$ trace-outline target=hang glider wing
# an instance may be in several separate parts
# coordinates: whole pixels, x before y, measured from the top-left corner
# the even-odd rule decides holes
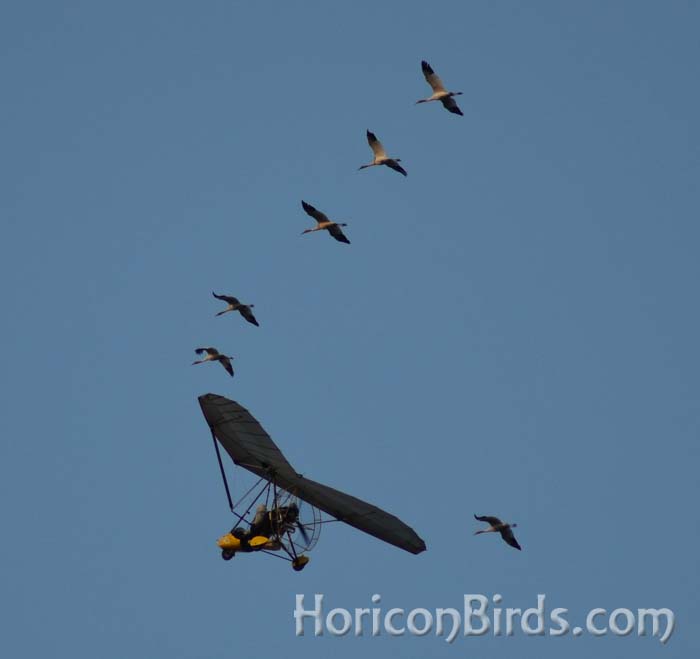
[[[271,480],[274,473],[278,479],[282,477],[290,478],[298,476],[282,453],[259,423],[246,409],[236,402],[215,394],[206,394],[198,398],[207,423],[217,439],[236,464],[267,480]]]
[[[407,525],[396,517],[366,502],[327,486],[303,477],[298,476],[282,487],[294,493],[300,498],[339,520],[381,540],[414,554],[427,550],[424,541]]]
[[[418,554],[426,549],[424,541],[408,526],[396,517],[364,501],[304,477],[296,472],[256,419],[244,408],[235,402],[214,394],[206,394],[198,398],[208,424],[217,439],[236,464],[276,484],[329,515],[381,540],[414,554]]]

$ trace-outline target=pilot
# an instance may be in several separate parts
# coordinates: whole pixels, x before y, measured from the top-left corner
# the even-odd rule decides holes
[[[259,504],[256,510],[256,513],[250,527],[250,537],[257,536],[255,535],[267,536],[271,535],[271,531],[270,516],[265,504]]]
[[[236,527],[229,532],[236,538],[240,541],[241,545],[239,551],[247,552],[251,550],[248,542],[250,535],[250,531],[242,527]]]
[[[265,505],[261,503],[256,510],[256,514],[251,524],[249,529],[241,527],[236,527],[231,530],[231,534],[240,541],[241,546],[239,551],[248,552],[253,550],[250,546],[249,541],[256,536],[269,536],[271,531],[270,525],[269,514]]]

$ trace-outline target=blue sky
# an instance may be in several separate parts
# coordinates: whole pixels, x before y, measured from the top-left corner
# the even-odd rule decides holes
[[[225,657],[264,651],[294,657],[464,656],[615,657],[690,656],[698,650],[698,433],[700,417],[698,278],[700,11],[694,2],[629,2],[462,3],[14,2],[0,9],[1,283],[3,293],[0,474],[3,527],[0,649],[11,657]],[[388,509],[412,525],[428,544],[428,552],[414,557],[339,524],[326,527],[308,569],[296,575],[282,562],[251,555],[223,563],[213,542],[231,524],[210,441],[196,398],[210,391],[236,399],[255,414],[300,472]],[[335,607],[364,607],[377,592],[387,607],[459,607],[464,593],[503,594],[503,606],[534,607],[539,592],[579,622],[592,607],[670,607],[678,627],[667,648],[653,638],[470,638],[449,645],[439,638],[294,638],[294,594],[319,592]],[[413,101],[428,95],[420,60],[427,59],[459,97],[464,118]],[[298,235],[312,223],[299,207],[301,198],[348,224],[349,247],[320,234]],[[491,536],[474,537],[473,513],[498,515],[519,523],[520,553]],[[373,130],[409,171],[406,179],[385,168],[356,171],[370,156],[364,130]],[[219,319],[212,289],[255,303],[260,329],[229,315]],[[233,381],[218,365],[190,366],[198,345],[214,345],[236,357]]]

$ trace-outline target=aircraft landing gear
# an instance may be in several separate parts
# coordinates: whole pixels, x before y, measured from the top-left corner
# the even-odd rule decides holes
[[[292,560],[292,566],[295,571],[301,571],[306,565],[310,559],[306,556],[302,555]]]
[[[232,559],[235,555],[235,551],[228,549],[222,549],[221,555],[222,559],[227,561]]]

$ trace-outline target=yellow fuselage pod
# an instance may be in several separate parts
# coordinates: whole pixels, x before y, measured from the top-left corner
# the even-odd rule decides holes
[[[217,546],[222,549],[226,549],[234,551],[241,551],[241,541],[230,533],[228,533],[220,537],[217,541]]]
[[[275,551],[280,549],[280,543],[263,536],[255,536],[247,540],[247,542],[243,542],[230,533],[226,533],[217,540],[217,546],[224,549],[236,552],[240,551],[245,552],[257,551],[263,549],[271,550]]]

